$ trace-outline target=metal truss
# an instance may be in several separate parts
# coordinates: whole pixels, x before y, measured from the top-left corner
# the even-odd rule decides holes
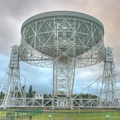
[[[100,26],[93,22],[92,21],[84,20],[80,18],[74,18],[70,16],[66,17],[65,18],[61,16],[61,17],[50,18],[40,19],[36,21],[34,21],[26,25],[22,29],[22,35],[20,49],[20,59],[30,64],[45,67],[53,67],[52,63],[55,58],[56,60],[56,56],[60,56],[62,53],[67,54],[70,58],[74,57],[76,61],[75,67],[84,67],[92,65],[100,62],[103,61],[104,57],[104,52],[103,33],[104,35],[103,30]],[[74,45],[74,49],[75,55],[72,53],[70,53],[70,50],[73,49],[73,45]],[[59,50],[56,51],[57,46],[59,46]]]
[[[23,27],[21,32],[22,34],[22,38],[20,48],[20,59],[30,64],[45,67],[53,67],[53,99],[52,104],[53,108],[58,103],[54,102],[56,98],[56,97],[61,100],[56,102],[60,101],[62,105],[62,101],[67,98],[67,103],[69,104],[67,105],[71,107],[71,110],[73,105],[73,100],[72,98],[74,81],[75,69],[77,67],[84,67],[92,65],[100,62],[103,61],[104,57],[103,30],[99,25],[91,21],[79,18],[74,18],[70,16],[67,17],[61,16],[58,17],[41,19],[31,22]]]
[[[75,107],[103,107],[107,108],[112,107],[119,107],[119,97],[116,85],[116,74],[114,65],[112,52],[110,48],[105,49],[104,45],[103,40],[104,31],[102,26],[98,22],[90,20],[85,17],[84,19],[80,17],[76,16],[69,15],[65,16],[60,15],[51,17],[49,16],[41,18],[41,17],[25,24],[22,28],[21,33],[22,34],[20,46],[13,46],[11,56],[9,67],[7,74],[8,78],[4,79],[3,83],[1,87],[2,92],[4,87],[6,91],[4,99],[1,103],[1,107],[29,107],[33,106],[50,107],[53,109],[58,108],[69,108],[73,109]],[[22,88],[20,79],[19,62],[20,60],[24,61],[32,65],[43,67],[53,68],[53,91],[52,95],[43,94],[43,98],[26,98],[26,97]],[[99,97],[92,98],[90,89],[93,84],[87,87],[89,93],[87,98],[82,97],[82,94],[84,94],[84,91],[77,95],[73,95],[73,89],[75,73],[75,68],[87,67],[98,63],[104,61],[104,70],[101,84],[99,84],[99,89],[96,95]],[[5,80],[8,84],[4,84]]]
[[[117,83],[119,83],[120,81],[118,78],[117,80],[117,72],[115,68],[113,57],[112,49],[109,47],[107,47],[106,50],[106,58],[104,62],[104,67],[103,76],[101,84],[100,96],[101,100],[100,106],[105,106],[107,105],[112,107],[113,105],[113,107],[118,106],[120,106],[120,99],[119,101],[120,95],[119,97],[120,93],[119,95],[120,92],[118,88]]]
[[[5,78],[2,83],[1,85],[0,92],[0,93],[3,92],[5,93],[4,99],[2,103],[2,107],[5,108],[11,105],[11,104],[14,105],[16,104],[16,100],[19,98],[23,98],[24,100],[25,96],[24,91],[22,89],[20,78],[19,63],[18,51],[19,52],[18,46],[14,45],[12,48],[10,61],[8,70],[7,70]]]
[[[53,67],[53,58],[49,56],[42,53],[41,53],[35,49],[30,46],[29,44],[24,41],[23,41],[21,45],[19,47],[19,52],[20,60],[24,61],[32,65],[43,67],[46,66],[47,68],[51,68],[52,65]]]

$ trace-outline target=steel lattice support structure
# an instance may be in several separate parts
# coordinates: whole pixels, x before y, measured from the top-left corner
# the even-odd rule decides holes
[[[72,108],[73,104],[73,100],[72,98],[74,81],[75,69],[77,67],[84,67],[88,66],[93,65],[102,61],[103,61],[104,57],[104,52],[103,33],[104,35],[103,25],[96,19],[90,16],[81,13],[64,11],[57,11],[55,12],[50,12],[37,15],[31,18],[24,22],[21,33],[22,33],[22,38],[20,48],[20,56],[21,60],[34,65],[48,67],[53,67],[53,101],[53,106],[59,106],[64,105],[64,103],[68,106]],[[54,100],[54,99],[59,98],[59,100],[58,101]],[[67,98],[67,102],[62,102],[65,101],[66,97]]]
[[[109,106],[113,107],[120,106],[119,96],[118,93],[118,89],[116,85],[117,81],[117,74],[114,63],[112,49],[109,47],[107,47],[106,50],[106,58],[104,62],[104,68],[102,82],[101,86],[100,95],[101,101],[100,106]]]
[[[19,58],[18,53],[19,55],[19,50],[18,46],[14,45],[12,48],[11,53],[10,61],[8,70],[7,71],[5,79],[2,84],[1,87],[0,93],[3,89],[3,93],[4,92],[6,93],[3,101],[2,106],[4,108],[8,107],[12,105],[21,104],[19,101],[20,100],[16,100],[19,98],[23,98],[24,100],[25,96],[24,91],[22,89],[20,78],[19,63]]]
[[[17,67],[13,67],[9,66],[11,72],[12,71],[17,70],[13,73],[9,72],[9,77],[12,77],[7,88],[9,88],[5,97],[3,104],[4,105],[8,106],[10,95],[11,97],[12,88],[21,87],[19,79],[14,82],[13,74],[19,74],[19,60],[24,61],[32,65],[35,65],[41,67],[53,68],[53,89],[52,96],[47,96],[46,98],[42,97],[38,98],[31,98],[33,99],[25,98],[24,94],[22,100],[17,97],[12,97],[17,101],[22,104],[16,104],[16,105],[21,106],[27,106],[31,105],[36,106],[52,106],[53,109],[61,107],[72,108],[79,105],[86,106],[98,106],[101,102],[99,98],[86,100],[82,98],[73,97],[73,90],[75,75],[75,68],[79,68],[94,65],[106,60],[106,56],[104,44],[104,28],[101,22],[95,18],[91,16],[81,13],[69,11],[53,11],[55,12],[50,12],[39,14],[30,18],[23,23],[21,31],[21,42],[20,46],[16,48],[18,51],[16,57],[16,61],[13,61],[13,64],[17,64]],[[108,75],[106,71],[111,70],[111,66],[104,69],[104,75],[103,79],[107,79]],[[105,61],[105,67],[106,65],[112,66],[113,65],[110,61],[110,65],[107,60],[107,64]],[[104,88],[102,86],[101,91],[101,96],[102,98]],[[112,81],[108,81],[110,86]],[[13,84],[15,87],[10,88]],[[19,92],[22,93],[22,92],[19,88]],[[13,107],[15,104],[10,104]],[[14,57],[10,60],[14,60]],[[114,71],[112,68],[112,73]],[[115,84],[115,80],[114,82],[113,86]],[[106,85],[104,81],[103,84]],[[108,92],[110,90],[107,90],[107,94]],[[16,93],[13,94],[16,96]],[[105,81],[107,80],[102,80]]]

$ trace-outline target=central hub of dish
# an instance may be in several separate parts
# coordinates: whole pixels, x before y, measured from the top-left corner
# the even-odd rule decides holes
[[[95,18],[91,16],[82,13],[67,11],[55,11],[53,12],[48,12],[36,15],[30,18],[23,23],[21,32],[22,34],[22,39],[29,45],[36,50],[42,53],[43,54],[48,55],[52,57],[61,56],[61,52],[64,58],[69,57],[75,57],[81,55],[90,50],[93,48],[98,47],[97,45],[101,42],[103,41],[104,28],[103,27],[102,23]],[[74,48],[74,52],[73,50]]]

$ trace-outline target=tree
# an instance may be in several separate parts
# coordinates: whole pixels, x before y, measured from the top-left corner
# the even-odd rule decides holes
[[[31,99],[32,95],[32,85],[30,85],[29,90],[29,96]]]
[[[3,99],[5,95],[1,90],[0,97],[0,99]]]

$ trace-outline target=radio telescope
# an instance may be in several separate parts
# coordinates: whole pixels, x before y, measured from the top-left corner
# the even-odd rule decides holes
[[[72,95],[74,80],[75,68],[78,67],[84,67],[92,65],[101,62],[103,59],[103,53],[102,51],[104,47],[103,40],[103,33],[104,35],[103,25],[96,19],[88,15],[83,14],[81,13],[65,11],[56,11],[54,12],[49,12],[37,15],[30,18],[23,23],[21,32],[22,36],[22,38],[20,48],[20,55],[22,60],[28,63],[44,67],[52,67],[53,69],[53,94],[56,95],[63,94],[69,97]]]
[[[91,16],[82,13],[70,11],[51,11],[53,12],[48,12],[36,15],[26,20],[23,24],[21,30],[21,43],[19,47],[15,46],[14,45],[12,51],[19,51],[15,53],[18,57],[15,58],[14,53],[11,58],[11,59],[15,59],[14,61],[11,60],[9,65],[10,69],[17,69],[19,72],[19,60],[21,60],[35,66],[51,68],[53,69],[53,91],[51,99],[52,108],[57,107],[65,106],[71,108],[71,110],[74,105],[73,104],[73,91],[75,72],[75,68],[78,68],[90,66],[101,62],[105,60],[106,56],[105,57],[104,36],[104,28],[101,22],[95,18]],[[7,105],[11,101],[7,102],[11,97],[10,98],[11,91],[10,84],[14,84],[15,82],[14,80],[13,82],[9,82],[9,92],[7,92],[7,94],[5,98],[6,102],[5,101],[3,105]],[[47,103],[42,103],[43,107]],[[18,81],[17,85],[20,86],[19,83]],[[22,94],[23,98],[24,100],[24,94],[23,96]],[[12,64],[11,61],[13,62]],[[15,73],[16,75],[16,70]],[[13,89],[15,88],[14,86]]]

